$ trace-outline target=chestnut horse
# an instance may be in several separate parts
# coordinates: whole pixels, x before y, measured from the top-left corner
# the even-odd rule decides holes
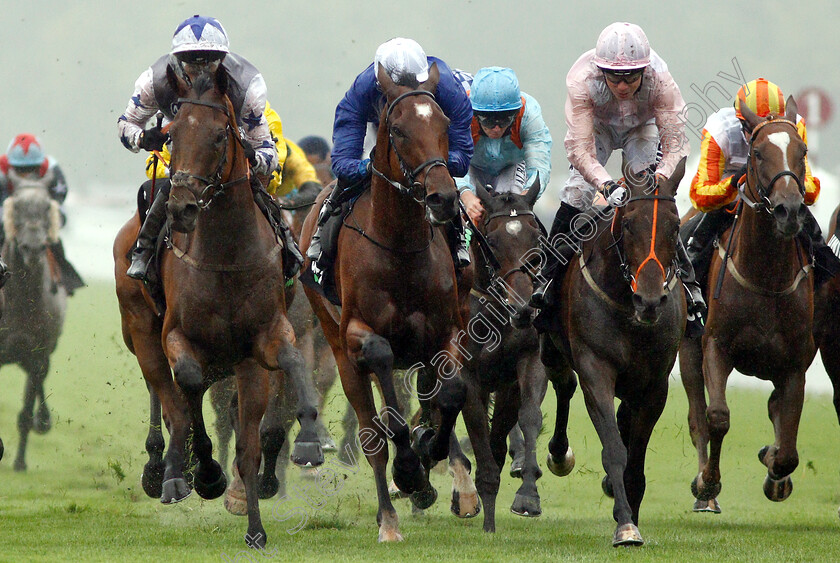
[[[456,345],[463,319],[454,267],[441,224],[457,217],[458,197],[454,182],[447,168],[449,121],[433,96],[439,79],[438,66],[432,65],[429,79],[416,89],[395,84],[381,68],[377,77],[387,101],[380,118],[370,189],[357,198],[338,237],[335,283],[342,305],[340,312],[308,286],[304,288],[334,353],[344,391],[358,416],[360,445],[374,471],[378,503],[379,541],[401,541],[396,512],[389,497],[386,470],[388,456],[387,437],[391,438],[396,448],[393,473],[395,483],[420,509],[432,505],[437,494],[427,478],[428,459],[440,460],[447,456],[451,431],[465,400],[465,387],[458,372],[460,354]],[[409,430],[398,401],[393,374],[394,368],[416,372],[425,414],[432,400],[440,417],[437,432],[425,427],[416,429],[418,454],[412,450]],[[370,374],[374,374],[384,397],[387,424],[375,412]],[[318,213],[314,209],[306,219],[301,239],[304,252],[309,245]],[[319,195],[318,207],[327,194]]]
[[[772,382],[774,389],[768,401],[768,413],[774,428],[774,442],[759,451],[759,460],[768,468],[763,489],[768,499],[778,502],[786,499],[792,491],[791,474],[799,463],[796,441],[804,397],[805,372],[815,356],[816,349],[812,331],[814,310],[813,278],[808,254],[797,239],[805,217],[804,189],[806,147],[796,129],[797,106],[791,97],[786,101],[786,117],[771,116],[760,118],[743,106],[741,110],[752,133],[745,184],[741,184],[736,222],[720,239],[718,256],[713,257],[708,276],[709,310],[703,339],[684,339],[680,355],[681,372],[689,403],[689,428],[698,454],[699,472],[691,487],[696,498],[695,511],[720,512],[716,499],[721,489],[720,459],[723,439],[730,427],[730,414],[725,395],[727,379],[732,370]]]
[[[674,196],[685,169],[685,158],[681,160],[670,178],[655,182],[649,174],[646,181],[632,176],[624,165],[630,196],[623,208],[596,210],[591,217],[578,216],[572,224],[583,241],[581,256],[573,261],[562,280],[560,312],[561,331],[544,334],[541,339],[543,360],[557,396],[557,418],[554,435],[549,444],[548,469],[560,476],[568,474],[574,463],[566,434],[570,399],[576,386],[573,368],[578,374],[587,409],[602,444],[602,461],[606,474],[601,487],[614,499],[613,516],[617,523],[612,545],[641,545],[643,541],[638,529],[640,507],[646,487],[644,466],[649,439],[666,403],[669,377],[685,327],[686,303],[676,264],[679,217]],[[621,400],[616,413],[613,398]]]
[[[213,380],[234,371],[239,399],[239,426],[236,443],[236,464],[247,495],[248,531],[245,539],[253,547],[265,547],[267,537],[261,522],[258,501],[258,474],[261,458],[259,426],[269,398],[269,378],[283,372],[299,392],[298,416],[302,429],[296,442],[297,463],[314,465],[323,461],[315,432],[316,398],[306,392],[302,355],[294,346],[294,332],[286,317],[281,246],[270,225],[256,205],[249,179],[249,169],[231,101],[227,95],[228,78],[224,71],[200,74],[188,84],[168,69],[168,81],[178,93],[180,108],[169,128],[172,146],[171,190],[166,209],[174,231],[169,240],[172,252],[165,252],[160,263],[167,308],[161,323],[143,286],[125,275],[130,251],[140,225],[137,214],[121,229],[114,246],[115,270],[124,338],[129,349],[136,355],[154,400],[159,398],[171,441],[165,457],[161,502],[179,502],[191,493],[184,475],[184,451],[188,435],[192,432],[192,450],[198,462],[194,474],[194,488],[204,498],[216,498],[225,492],[225,474],[214,459],[202,416],[202,396]]]

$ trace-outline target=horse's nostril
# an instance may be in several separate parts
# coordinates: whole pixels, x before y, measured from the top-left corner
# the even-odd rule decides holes
[[[783,205],[778,205],[774,208],[773,212],[775,219],[779,222],[783,222],[787,220],[788,216],[788,209]]]

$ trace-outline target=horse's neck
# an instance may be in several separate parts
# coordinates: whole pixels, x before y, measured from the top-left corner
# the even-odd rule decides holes
[[[203,254],[213,258],[208,260],[215,262],[224,257],[241,255],[243,251],[248,251],[259,236],[259,221],[263,220],[260,211],[255,204],[252,192],[247,180],[243,180],[236,185],[229,187],[224,194],[213,199],[209,206],[199,212],[194,233],[190,235],[189,253],[199,260]]]
[[[616,244],[614,238],[610,233],[611,225],[607,223],[591,243],[583,246],[582,253],[586,267],[589,271],[591,277],[599,287],[611,297],[617,300],[630,294],[630,287],[626,282],[621,271],[621,259],[616,247],[620,242]],[[580,257],[574,256],[572,259],[573,263],[578,261]]]
[[[44,299],[45,289],[51,282],[51,276],[46,251],[41,254],[38,260],[31,264],[27,264],[20,251],[7,244],[3,249],[3,255],[8,261],[8,267],[14,274],[9,281],[10,290],[16,295],[12,302],[26,303],[29,309]]]
[[[784,239],[776,235],[774,217],[764,212],[756,212],[745,207],[730,236],[736,236],[732,247],[735,260],[739,270],[753,281],[777,279],[781,278],[788,281],[788,273],[797,271],[801,266],[798,256],[799,250],[796,236],[789,239]]]
[[[381,178],[374,176],[371,183],[371,210],[368,230],[376,235],[376,239],[391,247],[409,250],[418,248],[429,239],[431,233],[429,225],[425,218],[425,207],[409,197],[401,193],[394,187]]]

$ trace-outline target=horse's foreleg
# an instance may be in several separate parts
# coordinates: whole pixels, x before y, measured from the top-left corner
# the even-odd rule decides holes
[[[768,415],[774,426],[775,442],[773,446],[765,446],[759,453],[759,459],[769,469],[764,484],[764,492],[768,499],[775,501],[784,501],[792,493],[792,482],[789,476],[798,466],[799,460],[796,445],[799,425],[804,398],[805,376],[804,372],[788,374],[774,381],[774,389],[768,402]]]
[[[709,399],[706,415],[709,434],[709,455],[708,460],[692,483],[692,492],[696,498],[702,501],[708,501],[717,497],[721,489],[720,459],[723,440],[730,427],[730,413],[726,400],[726,386],[729,375],[733,368],[731,361],[718,347],[713,337],[704,340],[703,359],[703,376]]]
[[[235,393],[235,384],[233,379],[229,378],[217,382],[212,385],[209,390],[211,403],[216,416],[215,425],[217,440],[217,453],[220,464],[224,470],[228,470],[228,458],[230,442],[233,432],[233,426],[229,414],[230,405]]]
[[[45,434],[52,428],[50,411],[46,401],[46,395],[44,387],[46,377],[49,371],[49,356],[45,355],[37,364],[37,368],[38,377],[35,378],[35,390],[38,403],[38,408],[33,419],[33,425],[32,429],[38,434]]]
[[[630,416],[629,425],[628,460],[624,478],[628,499],[632,512],[633,521],[638,527],[640,506],[646,489],[645,464],[646,453],[651,434],[665,407],[668,390],[668,379],[664,377],[649,388],[644,394],[644,402],[633,405]]]
[[[540,406],[547,390],[547,380],[544,368],[535,353],[519,361],[517,368],[520,403],[518,415],[518,422],[524,436],[524,459],[521,471],[523,482],[516,494],[511,511],[522,516],[537,516],[541,515],[540,499],[537,486],[537,481],[542,475],[536,457],[536,443],[542,424],[542,415]]]
[[[25,460],[25,455],[29,434],[33,427],[34,410],[34,406],[37,394],[38,381],[37,380],[41,375],[34,361],[28,365],[23,366],[27,374],[27,378],[24,392],[23,407],[19,414],[17,423],[20,439],[16,458],[13,466],[15,471],[25,471],[27,467]]]
[[[540,359],[544,366],[547,378],[551,382],[555,392],[556,400],[555,426],[553,435],[548,444],[547,466],[553,474],[561,477],[570,474],[575,465],[575,458],[568,441],[567,430],[570,407],[570,402],[577,388],[577,378],[563,355],[557,348],[548,334],[541,334],[540,339]]]
[[[249,359],[242,362],[236,367],[237,390],[239,406],[238,418],[239,426],[236,443],[236,462],[239,474],[244,484],[247,505],[248,529],[245,539],[249,547],[262,548],[266,545],[267,537],[261,522],[259,507],[258,482],[258,475],[261,459],[261,448],[259,432],[260,424],[268,403],[269,391],[269,373],[253,360]]]
[[[323,465],[324,459],[316,425],[318,414],[318,394],[315,388],[311,377],[307,375],[303,355],[290,341],[284,340],[281,344],[277,359],[280,369],[285,373],[287,385],[290,381],[295,390],[298,399],[296,416],[300,425],[300,429],[296,438],[292,461],[297,465],[307,467]],[[283,334],[291,334],[291,326],[284,318],[284,325],[288,328]]]
[[[836,340],[823,343],[820,347],[820,355],[827,374],[832,384],[833,390],[833,402],[838,422],[840,424],[840,346],[836,346]]]
[[[283,375],[279,372],[271,372],[270,377],[270,396],[264,417],[260,426],[260,433],[263,462],[263,470],[259,480],[259,495],[261,499],[269,499],[278,493],[279,481],[276,474],[278,457],[284,444],[288,426],[285,420],[286,414],[282,405],[288,401],[289,396],[285,391],[285,383]]]
[[[150,498],[160,498],[162,493],[162,485],[165,467],[163,461],[163,452],[166,444],[162,433],[161,410],[161,404],[153,388],[147,382],[147,389],[149,394],[150,414],[149,430],[146,438],[145,447],[150,460],[145,464],[141,479],[143,490]]]
[[[490,441],[490,432],[487,414],[487,407],[476,384],[471,380],[466,385],[466,397],[462,413],[476,460],[476,471],[475,484],[482,503],[484,507],[484,517],[483,528],[485,532],[495,532],[495,505],[500,482],[500,469],[494,458]],[[507,432],[501,433],[502,447],[501,455],[504,459],[505,451],[504,442]],[[499,404],[495,408],[503,408]]]
[[[451,494],[450,511],[459,518],[472,518],[480,512],[481,506],[477,490],[470,475],[471,469],[471,463],[462,450],[454,430],[450,433],[449,472],[453,479]]]

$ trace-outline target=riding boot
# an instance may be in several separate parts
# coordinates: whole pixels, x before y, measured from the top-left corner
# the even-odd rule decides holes
[[[303,257],[298,248],[290,227],[283,217],[282,210],[277,202],[264,188],[261,182],[257,179],[256,175],[252,175],[251,187],[255,202],[264,214],[281,240],[283,245],[282,255],[284,279],[290,280],[298,273],[303,262]]]
[[[703,334],[705,321],[706,306],[700,285],[696,281],[694,269],[690,260],[685,246],[683,245],[682,240],[678,240],[677,248],[678,273],[686,291],[687,313],[687,321],[685,335],[688,338],[698,338]]]
[[[700,214],[697,224],[685,242],[684,250],[695,270],[705,273],[708,269],[711,261],[711,253],[707,252],[714,240],[722,234],[731,224],[735,216],[725,208],[721,208]]]
[[[56,243],[52,243],[49,248],[52,254],[57,261],[61,277],[61,283],[65,288],[68,295],[72,296],[76,289],[86,286],[80,275],[66,257],[65,254],[62,241],[59,239]]]
[[[466,268],[470,263],[470,255],[466,235],[466,231],[460,214],[447,223],[446,231],[449,245],[456,271]]]
[[[531,297],[529,304],[532,308],[543,309],[552,304],[551,293],[550,289],[555,278],[562,274],[577,249],[568,244],[568,236],[571,231],[571,225],[573,220],[581,211],[577,208],[565,202],[561,202],[561,206],[556,213],[550,232],[549,238],[555,251],[545,253],[545,259],[541,269],[540,275],[545,281],[536,288]],[[565,260],[558,259],[559,253]]]
[[[834,251],[825,241],[823,237],[818,223],[808,207],[806,207],[807,212],[801,233],[803,237],[807,237],[814,259],[814,283],[815,289],[818,288],[830,279],[840,271],[840,259]]]
[[[316,224],[316,228],[307,251],[307,256],[311,261],[311,269],[314,279],[317,283],[322,284],[324,277],[323,272],[332,265],[333,253],[329,240],[323,240],[327,244],[322,244],[322,234],[325,229],[326,224],[332,217],[337,217],[341,208],[340,202],[341,198],[341,186],[336,185],[324,201],[320,210]]]
[[[125,274],[129,277],[143,281],[148,281],[147,275],[149,264],[154,254],[159,234],[166,221],[166,203],[168,199],[170,182],[160,182],[160,188],[154,196],[154,200],[150,208],[138,234],[136,245],[132,253],[132,262]]]

